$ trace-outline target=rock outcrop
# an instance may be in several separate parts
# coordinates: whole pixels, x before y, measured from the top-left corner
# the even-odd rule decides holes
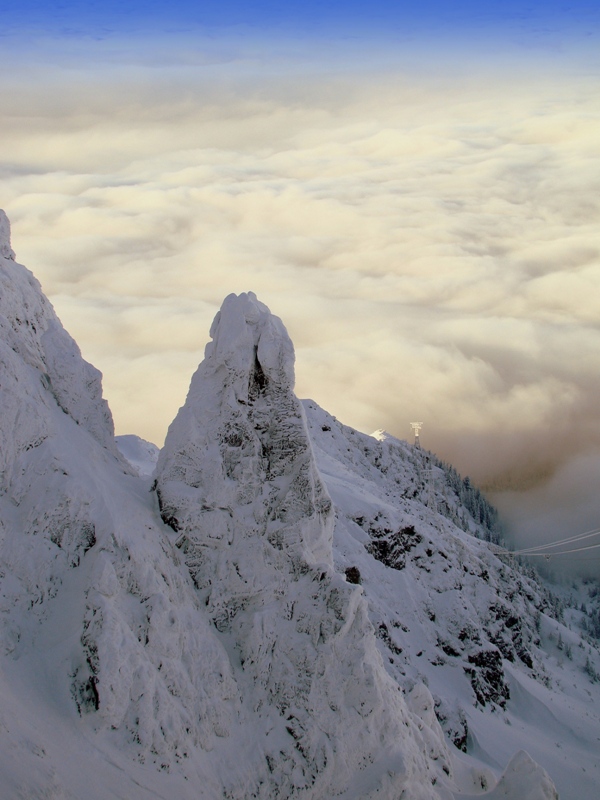
[[[2,250],[0,261],[0,555],[0,652],[36,672],[39,653],[44,653],[43,676],[50,676],[56,697],[67,697],[71,708],[94,727],[111,731],[112,740],[135,760],[155,763],[167,770],[195,749],[208,752],[216,739],[230,730],[239,701],[226,653],[209,626],[189,576],[149,500],[149,485],[142,491],[138,479],[116,449],[112,416],[102,395],[101,374],[82,358],[78,347],[62,326],[33,275],[12,259],[6,218],[1,216]],[[209,786],[211,771],[207,764],[205,778]]]
[[[399,691],[382,666],[362,589],[332,570],[332,504],[315,464],[302,406],[294,394],[294,353],[285,328],[252,293],[228,296],[214,322],[204,360],[192,381],[187,401],[172,424],[157,466],[157,492],[163,520],[170,526],[212,623],[227,644],[240,690],[265,732],[256,736],[256,750],[248,766],[257,775],[249,796],[322,798],[344,793],[360,775],[364,780],[363,797],[406,791],[412,799],[437,797],[433,785],[441,778],[427,760],[420,732]],[[443,764],[449,773],[449,756]]]

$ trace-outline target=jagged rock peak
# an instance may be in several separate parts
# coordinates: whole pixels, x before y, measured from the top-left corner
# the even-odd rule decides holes
[[[120,477],[126,467],[115,449],[112,416],[102,395],[101,374],[83,359],[75,342],[64,329],[35,277],[23,266],[5,256],[0,258],[0,612],[5,625],[0,627],[0,651],[12,652],[22,637],[23,610],[27,608],[27,616],[44,615],[47,601],[55,596],[66,572],[80,563],[97,538],[97,519],[92,509],[96,507],[99,490],[96,478],[105,462],[115,465]],[[8,224],[3,213],[0,217],[3,245],[8,248]]]
[[[225,366],[234,374],[252,379],[247,386],[242,385],[239,399],[247,400],[246,388],[251,398],[266,380],[283,389],[294,389],[294,351],[292,343],[281,320],[270,312],[266,305],[260,302],[252,291],[238,295],[231,294],[225,299],[211,327],[210,334],[213,341],[206,346],[205,359]]]
[[[241,696],[274,735],[254,733],[255,751],[240,767],[253,779],[245,785],[231,785],[228,796],[284,797],[317,800],[345,792],[361,772],[361,797],[397,797],[404,791],[414,800],[432,800],[438,795],[432,787],[436,779],[426,758],[423,734],[381,661],[362,588],[345,580],[332,566],[332,536],[334,517],[331,500],[316,466],[302,405],[293,393],[293,347],[282,323],[251,293],[227,297],[211,329],[212,342],[206,347],[205,358],[192,380],[187,400],[170,428],[156,470],[156,487],[163,520],[174,529],[174,541],[183,553],[202,606],[232,655],[231,665]],[[438,763],[450,768],[441,730],[429,730]]]
[[[277,549],[283,549],[283,537],[286,530],[286,553],[293,561],[331,564],[332,518],[331,503],[315,465],[302,406],[293,393],[294,377],[294,349],[283,323],[250,292],[226,298],[211,327],[212,341],[206,347],[204,360],[193,377],[187,400],[171,426],[157,468],[158,491],[163,519],[176,530],[189,531],[196,537],[198,530],[206,528],[207,514],[220,515],[225,511],[236,520],[234,527],[263,536]]]
[[[0,208],[0,256],[11,260],[15,260],[15,254],[11,247],[10,238],[10,222],[5,212]]]

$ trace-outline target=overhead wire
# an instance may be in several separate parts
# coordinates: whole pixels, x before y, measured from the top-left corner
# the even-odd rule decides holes
[[[526,557],[533,556],[544,556],[548,558],[558,555],[562,555],[581,552],[600,548],[600,543],[595,545],[590,545],[585,547],[577,548],[572,549],[568,550],[548,552],[547,551],[541,552],[538,551],[522,553],[515,553],[518,555],[522,555]],[[509,553],[510,555],[514,555],[513,553]]]
[[[543,556],[547,558],[559,555],[566,555],[591,550],[600,549],[600,542],[596,544],[587,545],[583,547],[572,548],[561,550],[552,550],[554,548],[571,544],[575,544],[590,538],[600,535],[600,529],[596,529],[580,534],[578,534],[548,543],[518,550],[511,551],[501,548],[495,551],[496,555],[503,556]]]
[[[589,538],[600,535],[600,529],[595,529],[581,534],[579,534],[552,542],[537,546],[534,546],[513,551],[513,554],[525,554],[530,551],[537,551],[549,549],[560,545],[564,545],[577,542]]]

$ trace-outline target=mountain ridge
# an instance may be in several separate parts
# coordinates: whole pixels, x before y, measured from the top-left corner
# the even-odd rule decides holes
[[[533,757],[551,771],[549,728],[572,760],[566,780],[577,780],[578,799],[591,798],[597,767],[591,754],[598,709],[598,686],[585,677],[580,653],[562,667],[569,676],[581,673],[581,689],[558,688],[552,639],[558,632],[575,651],[578,637],[550,616],[551,602],[537,581],[501,563],[484,540],[491,518],[474,492],[465,506],[451,471],[426,452],[397,440],[378,441],[341,424],[311,401],[299,402],[293,392],[293,347],[281,322],[251,293],[226,298],[187,400],[171,427],[153,478],[129,467],[115,444],[111,415],[101,393],[100,374],[84,361],[29,272],[14,261],[7,220],[0,215],[1,250],[0,351],[2,415],[0,511],[0,682],[0,741],[13,758],[0,757],[5,796],[104,797],[225,797],[461,798],[486,790],[488,796],[551,798],[557,796],[544,770],[517,750],[534,748]],[[586,698],[596,721],[574,722]],[[564,718],[547,725],[553,702]],[[529,742],[533,730],[541,743]]]

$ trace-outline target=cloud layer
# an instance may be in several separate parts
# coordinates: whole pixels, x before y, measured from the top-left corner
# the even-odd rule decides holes
[[[4,112],[0,154],[4,206],[13,223],[13,246],[20,261],[34,270],[86,357],[104,371],[104,386],[120,433],[135,432],[160,444],[201,356],[212,318],[226,293],[251,289],[284,320],[297,347],[297,393],[313,397],[345,422],[366,431],[384,427],[403,438],[411,437],[410,420],[423,419],[422,442],[491,490],[530,490],[577,465],[600,459],[600,235],[600,164],[597,143],[600,79],[592,61],[572,57],[569,41],[556,44],[556,53],[483,57],[473,52],[466,61],[409,48],[383,54],[351,43],[324,54],[307,42],[295,48],[243,40],[103,41],[39,42],[30,53],[5,51],[0,99]],[[533,514],[516,500],[509,505],[516,529]]]

